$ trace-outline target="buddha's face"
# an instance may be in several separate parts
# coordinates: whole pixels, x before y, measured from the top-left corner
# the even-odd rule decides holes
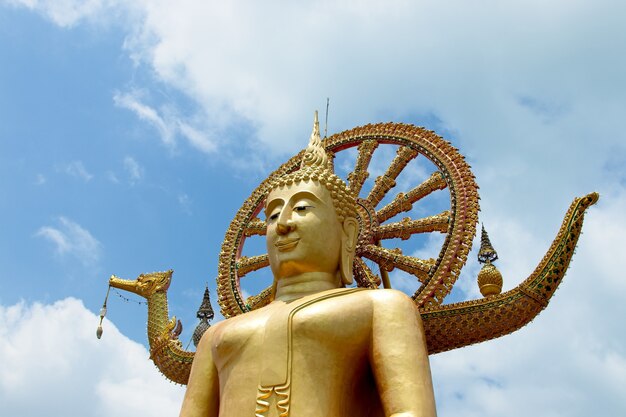
[[[331,196],[327,189],[316,181],[308,181],[277,188],[268,194],[266,206],[267,230],[266,239],[270,265],[275,279],[285,278],[308,272],[319,272],[337,274],[339,270],[341,251],[342,225],[338,220]]]

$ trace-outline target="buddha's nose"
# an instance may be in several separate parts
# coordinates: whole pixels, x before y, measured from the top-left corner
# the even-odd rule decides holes
[[[279,222],[277,223],[276,232],[280,235],[285,235],[289,233],[295,229],[295,225],[290,219],[283,222]]]

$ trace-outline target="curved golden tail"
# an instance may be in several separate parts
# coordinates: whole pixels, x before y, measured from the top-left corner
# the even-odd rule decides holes
[[[561,227],[549,250],[530,276],[514,289],[498,295],[489,296],[482,299],[462,302],[420,310],[425,330],[429,354],[450,350],[495,338],[514,332],[528,323],[544,309],[560,283],[568,267],[581,231],[586,209],[598,201],[599,195],[594,192],[583,197],[575,199],[566,214]]]

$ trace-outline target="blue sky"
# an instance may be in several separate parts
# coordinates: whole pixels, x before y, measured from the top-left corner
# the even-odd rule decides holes
[[[624,414],[626,405],[617,387],[626,385],[626,347],[623,322],[626,285],[623,236],[626,231],[626,139],[622,128],[626,107],[626,11],[619,2],[450,2],[312,2],[308,4],[236,2],[227,5],[210,3],[105,0],[56,2],[15,0],[0,2],[0,294],[0,357],[0,399],[9,415],[176,415],[184,390],[166,382],[147,359],[144,306],[111,295],[103,340],[94,340],[98,313],[111,273],[132,279],[142,272],[175,269],[169,308],[185,324],[184,343],[188,341],[205,283],[213,290],[221,241],[233,215],[248,195],[269,173],[307,143],[313,110],[322,109],[330,96],[329,133],[372,122],[397,121],[423,125],[446,137],[469,159],[481,190],[481,217],[501,258],[498,264],[508,289],[527,277],[545,253],[572,198],[594,191],[601,192],[601,202],[590,210],[572,267],[548,309],[522,331],[495,341],[431,357],[439,415],[490,416]],[[474,278],[479,268],[473,252],[452,299],[478,298]],[[49,401],[46,410],[24,398],[24,388]],[[438,243],[436,238],[410,249],[424,254]],[[120,399],[124,390],[141,392],[140,399]],[[371,168],[384,166],[385,154]],[[436,200],[423,209],[438,210]]]
[[[184,147],[169,148],[160,144],[156,130],[113,102],[119,88],[141,81],[142,86],[185,106],[185,98],[135,68],[129,58],[119,52],[124,39],[112,28],[77,27],[71,30],[61,30],[35,14],[3,8],[3,61],[12,63],[2,68],[2,110],[6,118],[2,128],[3,188],[12,198],[3,200],[4,230],[12,239],[3,240],[3,263],[7,275],[16,278],[2,282],[2,303],[11,304],[23,299],[27,301],[52,301],[67,296],[79,297],[94,312],[102,302],[108,275],[115,273],[129,278],[151,270],[175,269],[177,281],[185,277],[190,303],[200,303],[204,282],[214,281],[217,254],[229,219],[258,179],[234,175],[215,182],[215,175],[228,164],[213,155],[199,154]],[[42,234],[46,227],[59,230],[72,241],[67,244],[91,246],[86,248],[59,246]],[[228,199],[217,199],[213,194],[233,196]],[[111,313],[114,318],[117,308],[113,300]],[[81,230],[89,234],[81,239]],[[143,326],[144,317],[137,317]]]

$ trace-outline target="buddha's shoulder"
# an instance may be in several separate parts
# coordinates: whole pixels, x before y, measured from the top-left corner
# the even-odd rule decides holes
[[[411,300],[411,298],[401,291],[393,289],[364,289],[359,288],[355,289],[346,288],[342,290],[352,295],[359,297],[366,297],[373,300],[379,301],[407,300],[405,299]]]
[[[346,296],[360,299],[367,300],[374,304],[392,304],[415,307],[412,299],[407,295],[401,291],[393,289],[364,289],[355,291],[348,289],[344,289]]]
[[[417,308],[412,299],[406,294],[401,291],[393,289],[378,289],[374,290],[359,291],[362,297],[367,297],[370,301],[374,310],[382,309],[400,312],[406,312],[413,311]]]

